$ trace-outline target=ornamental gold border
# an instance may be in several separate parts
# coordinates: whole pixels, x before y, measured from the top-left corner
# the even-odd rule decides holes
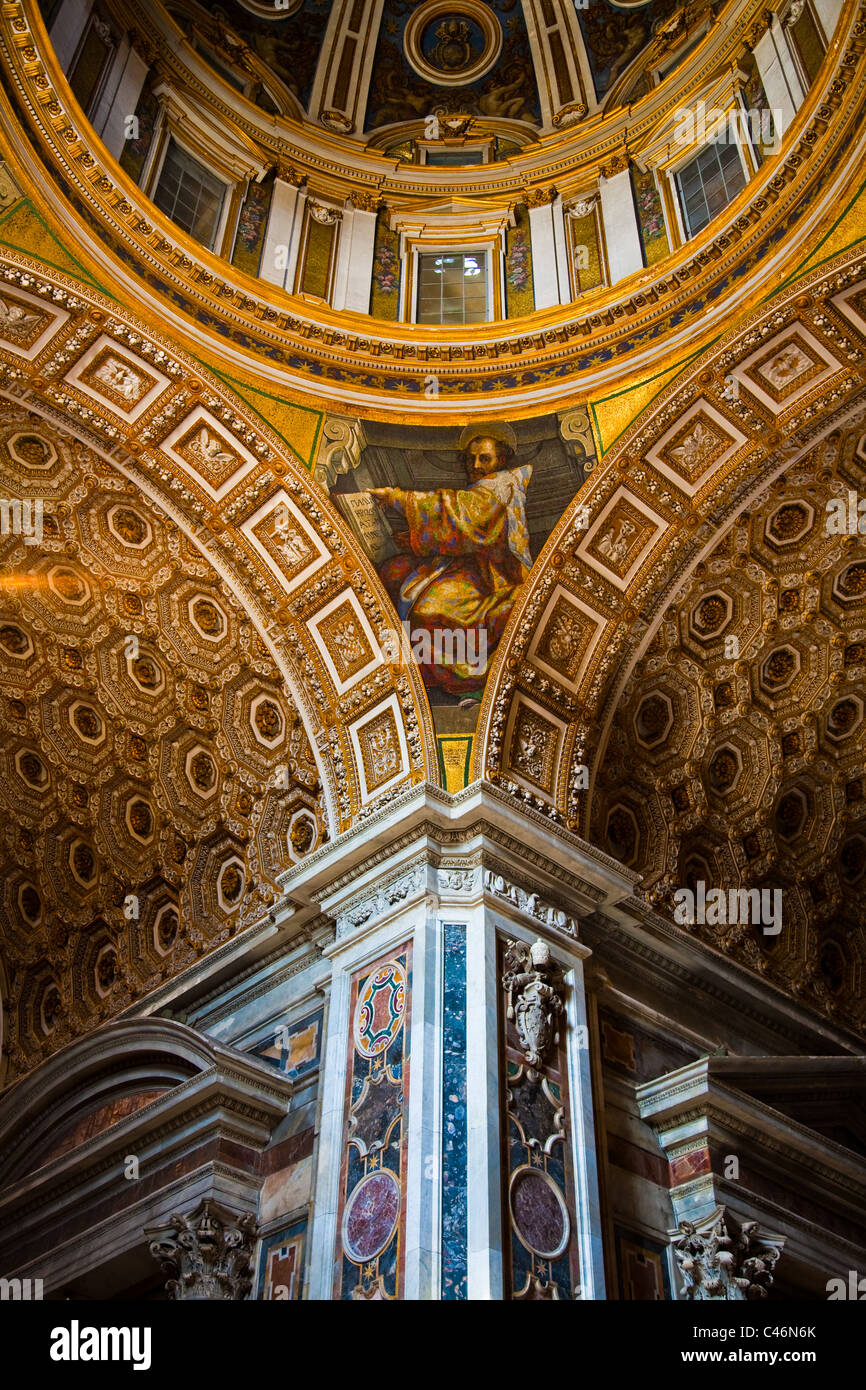
[[[411,14],[404,31],[404,54],[415,72],[425,80],[439,87],[463,87],[483,77],[498,59],[502,48],[502,32],[500,24],[490,9],[476,0],[433,0],[426,0]],[[427,61],[420,46],[423,32],[434,19],[447,15],[468,17],[478,25],[484,36],[485,46],[481,56],[470,66],[450,75]]]
[[[57,97],[69,91],[51,52],[43,56],[34,43],[21,3],[3,5],[0,40],[9,78],[54,165],[100,222],[110,224],[130,255],[151,275],[162,275],[166,302],[174,289],[188,298],[188,316],[173,311],[172,330],[200,352],[204,335],[216,360],[225,355],[225,336],[202,332],[195,317],[216,315],[228,328],[228,340],[239,333],[273,357],[281,351],[297,353],[297,361],[277,372],[302,399],[310,399],[309,369],[341,408],[428,422],[452,423],[491,408],[513,415],[540,414],[581,387],[595,393],[615,374],[620,384],[658,340],[666,318],[705,296],[758,249],[758,242],[787,216],[785,239],[787,266],[797,262],[820,216],[830,225],[832,189],[820,190],[821,173],[832,155],[849,160],[834,176],[839,187],[852,177],[859,151],[853,128],[864,93],[864,24],[850,0],[823,68],[824,79],[812,89],[786,137],[781,153],[767,162],[729,210],[728,226],[719,234],[697,238],[667,260],[616,287],[587,295],[576,318],[571,305],[527,316],[503,339],[500,325],[488,324],[445,340],[441,329],[420,342],[417,329],[386,328],[371,319],[312,307],[269,286],[235,271],[168,224],[115,164],[102,169]],[[104,252],[79,221],[77,242],[104,279],[108,273],[122,298],[129,295],[131,282],[115,260],[115,272],[108,271]],[[19,175],[48,221],[69,237],[69,222],[61,224],[46,199],[44,174],[29,156]],[[742,307],[740,278],[727,299],[716,293],[717,320],[693,317],[692,348],[723,326],[723,314]],[[758,257],[744,307],[752,307],[781,272]],[[252,370],[271,380],[278,376],[272,362],[243,347]],[[591,373],[578,354],[588,347],[614,364]],[[440,397],[432,402],[422,392],[431,370],[440,378]],[[665,358],[673,362],[683,352],[679,343]],[[634,345],[628,354],[617,350],[626,338]],[[16,125],[4,100],[6,125]],[[854,44],[845,50],[845,29]]]

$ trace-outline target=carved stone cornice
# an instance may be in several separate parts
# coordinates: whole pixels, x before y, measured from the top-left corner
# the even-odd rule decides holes
[[[375,191],[355,189],[349,192],[349,198],[354,208],[359,211],[376,212],[381,204],[381,195]]]
[[[478,781],[453,795],[432,784],[402,789],[392,797],[381,799],[354,829],[340,837],[341,852],[353,865],[328,878],[329,891],[338,891],[357,879],[358,873],[370,869],[427,836],[443,854],[482,835],[508,855],[539,868],[579,896],[585,896],[599,905],[607,896],[598,883],[563,866],[581,856],[602,875],[618,882],[636,884],[638,877],[596,846],[586,843],[529,806],[517,804],[506,792],[486,781]],[[294,884],[334,858],[334,841],[311,852],[297,868],[288,870],[279,880],[287,894],[296,891]],[[534,830],[543,832],[547,844],[558,846],[552,858],[518,836],[517,825],[523,820]],[[373,832],[398,818],[407,819],[412,811],[413,826],[379,841]],[[359,846],[357,867],[352,853],[353,845]],[[504,827],[513,821],[513,829]],[[462,824],[454,823],[459,815]],[[429,808],[429,816],[421,808]]]
[[[349,934],[380,920],[392,912],[403,908],[414,898],[421,896],[426,890],[426,872],[424,863],[419,863],[391,878],[375,891],[351,900],[339,913],[336,920],[336,937],[337,941]]]
[[[486,867],[484,871],[484,886],[487,892],[549,929],[554,929],[576,939],[578,935],[578,921],[561,907],[547,900],[543,896],[513,880],[513,871],[503,864],[492,861],[494,867]]]
[[[547,187],[535,186],[525,188],[524,200],[526,205],[529,209],[539,208],[554,202],[557,196],[557,190],[555,186],[549,184]]]
[[[602,178],[610,179],[623,172],[629,167],[629,158],[626,151],[618,152],[602,163],[599,171]]]
[[[862,1050],[862,1040],[856,1033],[814,1016],[804,1017],[778,987],[765,979],[756,979],[745,967],[693,937],[685,937],[683,931],[637,898],[619,903],[613,912],[597,912],[581,921],[581,936],[594,951],[595,966],[607,969],[615,980],[620,968],[653,976],[654,988],[670,1001],[682,1000],[684,991],[695,994],[704,1009],[713,1009],[721,1035],[727,1017],[732,1021],[742,1014],[765,1037],[768,1052],[789,1044],[791,1053],[807,1050],[824,1051],[828,1046],[854,1052]]]

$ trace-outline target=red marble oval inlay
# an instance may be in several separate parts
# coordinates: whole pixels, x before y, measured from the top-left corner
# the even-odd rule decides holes
[[[343,1224],[343,1244],[349,1258],[358,1263],[366,1262],[376,1257],[387,1245],[396,1226],[400,1205],[400,1192],[396,1179],[386,1168],[369,1174],[359,1182],[349,1197],[346,1206]]]
[[[561,1196],[550,1180],[539,1172],[525,1170],[516,1176],[511,1195],[511,1206],[514,1225],[522,1241],[538,1255],[550,1259],[558,1257],[567,1243],[568,1232],[567,1215]]]

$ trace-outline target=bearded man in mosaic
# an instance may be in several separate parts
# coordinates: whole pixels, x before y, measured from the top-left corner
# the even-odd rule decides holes
[[[403,622],[409,620],[412,629],[440,630],[486,635],[486,660],[421,665],[425,684],[468,697],[482,690],[491,658],[531,565],[525,503],[533,466],[516,464],[516,438],[509,425],[483,424],[466,428],[459,439],[469,486],[418,492],[389,487],[370,489],[380,506],[396,510],[409,526],[394,537],[404,552],[383,563],[380,572]],[[478,643],[470,640],[458,650],[478,651]]]

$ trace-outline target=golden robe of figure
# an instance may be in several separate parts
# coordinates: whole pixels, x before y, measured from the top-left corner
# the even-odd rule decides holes
[[[422,627],[432,634],[446,630],[476,639],[461,644],[460,650],[478,652],[477,634],[485,633],[486,649],[484,660],[421,665],[424,683],[462,696],[482,689],[490,660],[531,565],[524,496],[532,474],[531,465],[514,466],[514,433],[507,427],[484,425],[465,431],[461,440],[469,485],[465,488],[415,492],[392,487],[370,490],[380,505],[394,508],[405,517],[409,529],[395,538],[406,552],[383,563],[380,572],[402,620],[408,620],[413,632]]]

